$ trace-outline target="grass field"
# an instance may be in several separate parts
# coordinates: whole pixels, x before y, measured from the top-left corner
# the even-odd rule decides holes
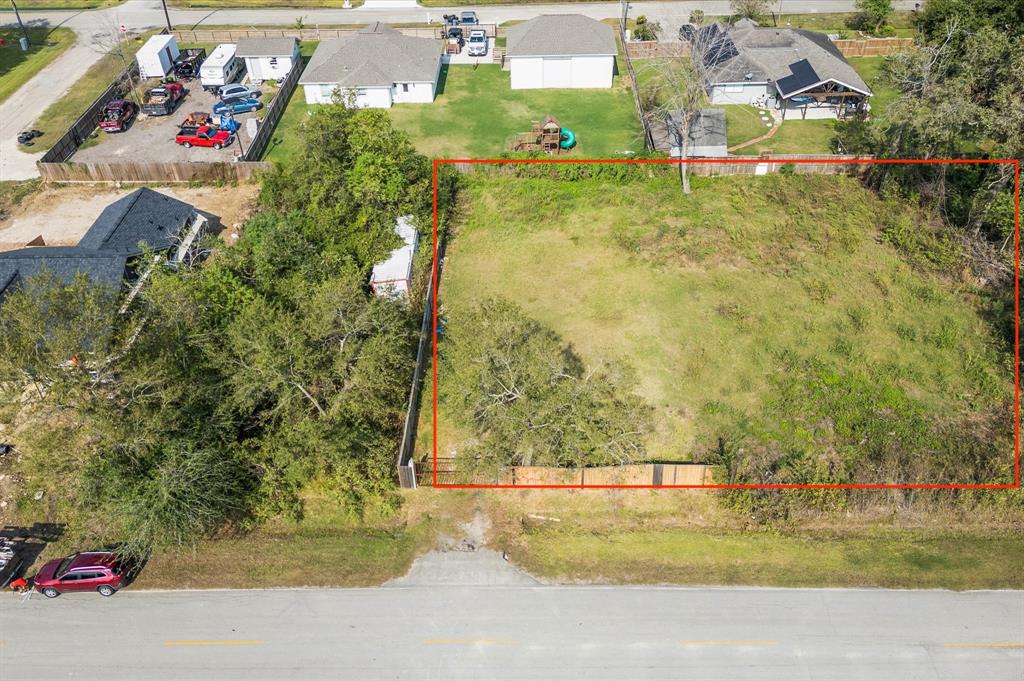
[[[0,50],[0,103],[5,100],[24,84],[75,43],[75,35],[72,30],[65,28],[39,28],[33,27],[28,29],[30,48],[28,52],[22,52],[19,45],[20,31],[14,27],[5,27],[0,30],[0,36],[5,44]]]
[[[816,361],[902,392],[935,419],[1005,399],[1012,381],[1002,371],[1006,359],[968,286],[916,269],[880,236],[882,226],[891,223],[912,231],[928,229],[908,207],[884,204],[850,178],[814,176],[694,178],[694,193],[684,198],[672,177],[616,185],[594,180],[574,182],[477,176],[466,182],[466,216],[450,244],[439,300],[447,317],[489,295],[512,298],[533,317],[552,328],[589,363],[623,362],[637,371],[638,393],[657,409],[657,430],[649,438],[648,453],[654,460],[685,460],[708,443],[719,428],[745,415],[756,415],[772,403],[791,365]],[[445,407],[443,367],[438,382],[442,407],[439,438],[441,455],[462,445]],[[430,423],[421,424],[420,443],[430,442]]]
[[[873,95],[870,99],[871,114],[875,116],[881,115],[892,100],[898,96],[898,91],[881,77],[881,70],[885,57],[875,56],[877,57],[851,57],[848,61],[872,90]]]

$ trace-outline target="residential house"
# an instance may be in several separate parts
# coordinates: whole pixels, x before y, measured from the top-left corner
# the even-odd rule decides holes
[[[507,29],[506,65],[510,71],[512,89],[560,88],[611,88],[613,80],[617,47],[612,27],[601,22],[579,14],[542,15]]]
[[[740,20],[732,29],[715,24],[698,28],[690,26],[682,28],[693,46],[698,47],[709,77],[708,91],[712,104],[753,104],[760,107],[779,109],[783,117],[818,118],[833,118],[867,110],[867,100],[873,93],[826,34],[801,29],[761,27],[749,20]]]
[[[118,287],[127,279],[142,279],[149,270],[149,264],[139,265],[138,260],[147,250],[161,255],[174,266],[185,260],[194,250],[198,239],[207,227],[209,221],[191,205],[147,188],[141,188],[106,207],[75,247],[31,247],[0,253],[0,301],[26,279],[46,269],[60,281],[70,282],[79,274],[85,274],[94,284]],[[137,280],[129,294],[129,299],[139,290]]]
[[[359,108],[389,108],[395,103],[431,103],[436,95],[442,60],[441,44],[438,40],[408,36],[380,22],[374,22],[351,36],[327,40],[320,43],[299,80],[304,89],[306,101],[310,104],[329,104],[337,93],[347,103]]]
[[[269,80],[283,80],[290,72],[294,66],[300,63],[300,53],[298,40],[294,38],[248,38],[237,41],[236,57],[244,59],[249,79],[254,82],[258,83]]]

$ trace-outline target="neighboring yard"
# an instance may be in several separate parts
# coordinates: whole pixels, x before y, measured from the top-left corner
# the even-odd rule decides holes
[[[24,84],[75,43],[75,35],[72,30],[65,28],[48,28],[32,27],[28,28],[30,47],[29,52],[22,52],[19,43],[21,32],[15,27],[0,28],[0,37],[4,42],[4,46],[0,48],[0,102],[5,100]]]
[[[631,95],[619,79],[611,90],[511,90],[509,74],[496,65],[473,66],[442,67],[446,74],[435,101],[430,104],[408,104],[395,106],[388,111],[396,125],[407,132],[420,152],[432,157],[463,158],[484,158],[497,156],[506,151],[508,139],[515,133],[529,131],[532,122],[550,114],[556,116],[563,126],[576,131],[579,144],[573,155],[588,157],[608,157],[642,149],[641,133]],[[275,134],[275,143],[266,157],[270,160],[279,160],[296,152],[296,127],[305,117],[306,105],[300,87],[296,92]]]
[[[632,367],[638,377],[637,393],[656,409],[655,429],[647,438],[647,453],[653,460],[680,460],[707,453],[723,429],[750,422],[756,437],[784,437],[775,428],[811,428],[817,411],[829,399],[836,430],[865,428],[876,402],[916,424],[944,424],[977,410],[997,417],[1012,396],[1008,359],[970,286],[912,266],[934,257],[952,270],[956,249],[932,234],[928,219],[902,204],[885,204],[851,178],[818,176],[693,178],[694,192],[685,198],[673,177],[616,184],[593,180],[571,182],[478,175],[467,177],[463,219],[449,246],[440,295],[442,313],[454,329],[459,311],[485,298],[499,295],[515,301],[530,316],[551,328],[591,366],[604,362]],[[445,405],[445,368],[439,370],[440,413],[439,455],[450,455],[466,443]],[[430,445],[429,381],[419,442]],[[802,393],[822,380],[839,382],[819,395]],[[849,456],[860,456],[855,441]],[[908,249],[902,255],[890,242]]]
[[[876,56],[874,57],[856,57],[848,58],[848,61],[874,93],[869,101],[871,106],[871,114],[877,116],[881,115],[887,107],[899,94],[895,87],[886,82],[880,71],[886,57]]]

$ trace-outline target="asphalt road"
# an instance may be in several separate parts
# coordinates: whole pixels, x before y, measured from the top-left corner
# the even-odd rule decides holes
[[[881,681],[1020,681],[1024,676],[1024,592],[972,592],[853,590],[711,589],[637,587],[540,586],[513,584],[456,587],[426,584],[365,589],[238,591],[124,592],[106,600],[94,594],[65,595],[51,602],[37,595],[25,603],[15,596],[0,596],[0,677],[14,681],[41,679],[166,680],[416,680],[603,681],[678,680]]]

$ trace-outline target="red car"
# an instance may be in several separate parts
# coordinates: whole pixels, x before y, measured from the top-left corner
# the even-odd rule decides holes
[[[52,560],[45,564],[34,579],[34,588],[49,598],[54,598],[65,592],[84,591],[97,591],[103,596],[111,596],[127,582],[128,573],[124,561],[111,551],[93,551],[91,552],[79,552],[65,558]]]
[[[230,144],[232,140],[232,135],[229,131],[218,129],[207,125],[196,128],[182,128],[174,140],[187,148],[194,146],[212,147],[216,149],[219,149]]]
[[[111,100],[104,108],[98,123],[98,127],[108,133],[115,132],[124,132],[138,113],[138,108],[136,104],[127,100]]]

